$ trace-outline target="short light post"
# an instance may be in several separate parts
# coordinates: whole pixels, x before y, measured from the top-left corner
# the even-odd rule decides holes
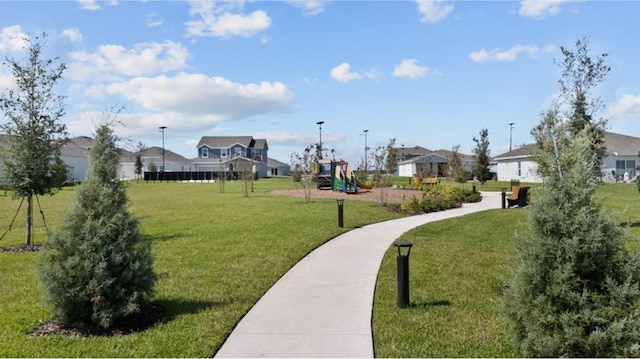
[[[339,228],[343,228],[344,226],[343,215],[344,199],[337,199],[338,211],[338,226]]]
[[[412,242],[401,242],[397,241],[392,244],[397,247],[398,251],[397,262],[397,306],[402,309],[408,306],[410,302],[409,297],[409,257],[412,245]],[[408,248],[406,255],[401,252],[402,248]]]

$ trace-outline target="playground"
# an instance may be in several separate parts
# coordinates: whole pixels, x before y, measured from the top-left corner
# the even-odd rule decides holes
[[[357,179],[355,171],[352,168],[347,161],[341,159],[340,161],[320,160],[314,164],[313,172],[318,175],[318,183],[317,188],[320,190],[331,190],[351,194],[355,194],[362,190],[371,190],[373,187],[363,183]]]

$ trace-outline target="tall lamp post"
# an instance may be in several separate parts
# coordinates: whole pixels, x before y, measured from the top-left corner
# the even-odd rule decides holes
[[[512,147],[512,131],[514,123],[513,122],[508,124],[510,127],[510,143],[509,150],[511,153]]]
[[[322,124],[326,123],[324,121],[320,121],[315,123],[318,125],[319,125],[319,147],[317,153],[318,159],[322,159]]]
[[[367,156],[368,148],[369,150],[367,143],[367,134],[369,130],[368,129],[364,129],[366,130],[363,130],[365,138],[365,146],[364,151],[365,149],[364,164],[364,170],[365,174],[367,173],[367,169],[368,165]]]
[[[165,128],[166,130],[167,126],[160,126],[159,128],[162,133],[162,172],[165,172],[165,155],[164,140]]]

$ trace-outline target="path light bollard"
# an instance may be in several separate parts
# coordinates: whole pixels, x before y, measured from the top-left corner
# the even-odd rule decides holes
[[[476,191],[476,183],[473,183],[472,187],[472,191],[475,195]]]
[[[502,202],[502,209],[505,209],[506,207],[506,188],[502,188],[501,194]]]
[[[337,199],[338,209],[338,226],[339,228],[343,228],[344,226],[343,215],[343,211],[344,199]]]
[[[397,241],[392,244],[397,247],[398,251],[397,262],[397,306],[402,309],[409,306],[409,257],[412,245],[412,242],[399,242]],[[406,255],[403,255],[401,249],[404,248],[408,248]]]

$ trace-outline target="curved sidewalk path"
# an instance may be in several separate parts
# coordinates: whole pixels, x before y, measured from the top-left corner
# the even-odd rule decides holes
[[[464,204],[461,208],[392,220],[373,224],[347,232],[329,241],[306,256],[273,285],[237,325],[214,357],[231,357],[286,357],[307,358],[348,357],[373,358],[374,352],[371,322],[374,293],[378,273],[384,254],[396,239],[408,230],[427,223],[495,208],[501,208],[501,192],[483,192],[483,199],[480,203]]]

